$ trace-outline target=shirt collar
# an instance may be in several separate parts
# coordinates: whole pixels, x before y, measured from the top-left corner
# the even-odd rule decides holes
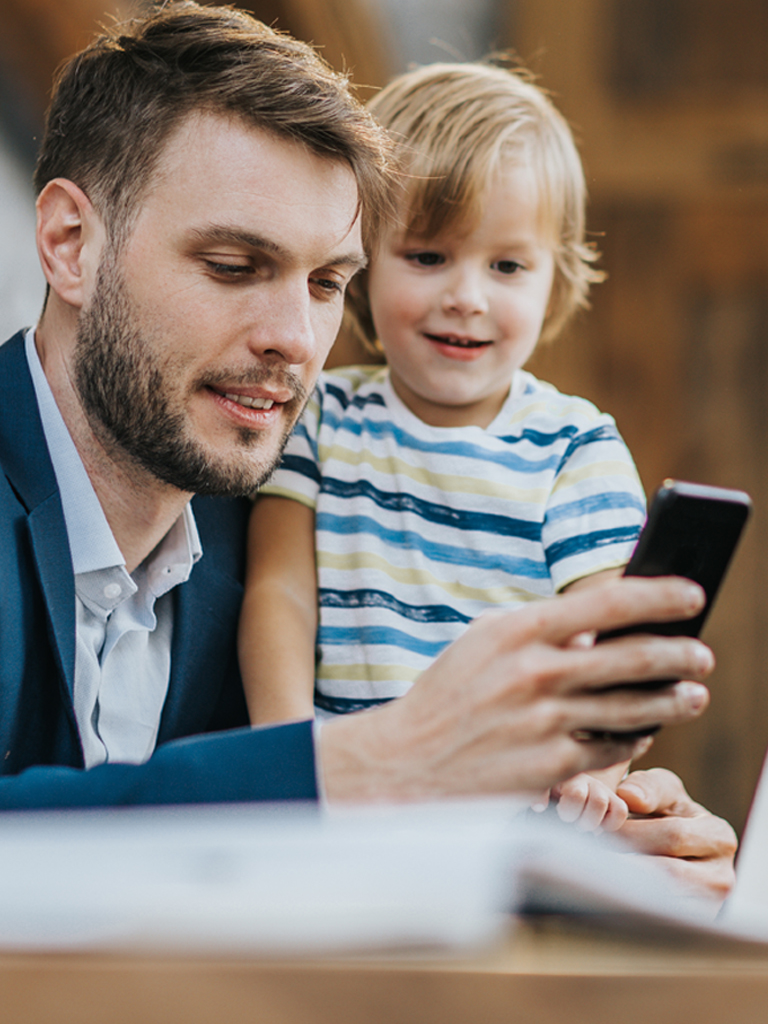
[[[25,351],[36,395],[45,438],[59,489],[75,575],[117,566],[124,566],[125,562],[79,454],[59,410],[41,364],[35,345],[35,331],[32,327],[25,337]],[[153,589],[164,591],[163,579],[167,576],[173,577],[173,585],[180,582],[178,570],[182,565],[186,570],[186,578],[203,553],[192,509],[188,503],[177,521],[145,562]],[[168,565],[174,566],[174,572],[168,573]]]

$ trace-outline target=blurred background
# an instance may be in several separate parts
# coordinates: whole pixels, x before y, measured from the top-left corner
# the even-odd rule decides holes
[[[536,354],[530,368],[563,390],[585,395],[613,414],[634,453],[648,492],[669,476],[746,489],[753,495],[756,513],[706,632],[718,658],[710,710],[701,722],[661,734],[645,762],[663,764],[681,773],[694,797],[742,828],[768,739],[768,142],[768,0],[420,0],[249,0],[240,3],[258,16],[318,45],[334,66],[349,69],[362,97],[414,62],[473,59],[500,47],[512,47],[552,93],[578,134],[590,186],[590,228],[610,277],[594,293],[593,306],[560,341]],[[100,21],[127,16],[142,4],[104,0],[0,0],[0,329],[4,336],[37,318],[44,290],[35,254],[31,170],[53,70],[61,60],[86,42]],[[351,342],[342,339],[332,359],[338,362],[358,357]]]

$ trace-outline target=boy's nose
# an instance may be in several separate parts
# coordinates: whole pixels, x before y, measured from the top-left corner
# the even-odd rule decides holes
[[[478,273],[472,270],[458,270],[448,282],[443,295],[442,305],[445,312],[454,313],[464,316],[486,312],[488,308],[487,297]]]

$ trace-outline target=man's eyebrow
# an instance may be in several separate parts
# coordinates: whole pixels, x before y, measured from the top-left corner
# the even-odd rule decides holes
[[[194,243],[203,245],[216,244],[232,244],[270,255],[283,262],[290,264],[294,262],[294,256],[290,251],[273,240],[241,229],[222,225],[211,225],[206,227],[194,228],[190,231],[190,238]],[[323,262],[323,266],[350,266],[356,271],[364,268],[368,262],[367,255],[356,250],[334,256]]]

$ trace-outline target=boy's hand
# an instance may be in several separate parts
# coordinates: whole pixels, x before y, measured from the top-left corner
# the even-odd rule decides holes
[[[575,823],[581,831],[618,831],[628,818],[628,807],[624,800],[617,795],[610,786],[586,773],[581,773],[551,789],[551,797],[557,801],[557,813],[562,821]]]
[[[679,880],[693,891],[720,902],[728,895],[735,878],[733,865],[738,840],[730,825],[692,800],[678,777],[668,770],[657,768],[632,772],[618,787],[632,814],[623,827],[621,834],[639,851],[653,856]]]

